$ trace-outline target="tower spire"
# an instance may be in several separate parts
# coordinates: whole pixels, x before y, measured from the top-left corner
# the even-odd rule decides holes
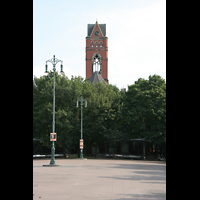
[[[88,24],[88,27],[86,41],[86,75],[87,79],[91,79],[89,78],[96,73],[102,76],[102,77],[108,84],[108,37],[106,37],[106,24],[99,24],[96,17],[96,23],[94,24]]]

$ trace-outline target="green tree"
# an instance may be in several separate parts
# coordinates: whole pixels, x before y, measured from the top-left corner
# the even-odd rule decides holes
[[[129,133],[131,138],[144,138],[153,142],[153,144],[160,146],[165,146],[166,140],[166,84],[164,79],[157,75],[149,76],[148,81],[141,78],[136,81],[134,85],[129,86],[129,90],[126,94],[124,110],[123,116],[124,115],[126,120],[123,125],[126,126],[125,131]]]
[[[76,100],[82,96],[87,100],[87,108],[83,107],[83,134],[84,144],[88,149],[95,145],[95,156],[97,147],[105,145],[114,146],[118,143],[122,143],[127,139],[144,137],[153,142],[153,144],[165,147],[166,139],[166,133],[165,129],[166,119],[166,86],[165,81],[158,75],[150,76],[148,80],[140,79],[130,86],[128,92],[121,91],[116,87],[110,84],[100,83],[94,85],[85,79],[72,76],[70,80],[65,74],[61,76],[56,71],[55,90],[55,130],[57,134],[57,140],[55,144],[56,148],[56,152],[60,151],[65,155],[65,149],[73,151],[80,152],[79,148],[79,144],[81,129],[81,117],[80,106],[76,108]],[[49,135],[52,130],[52,117],[53,87],[53,73],[52,71],[47,75],[39,78],[35,77],[33,81],[33,137],[41,139],[42,145],[50,149],[51,143],[49,140]]]
[[[65,148],[73,149],[78,140],[78,129],[77,114],[76,103],[77,97],[81,92],[83,85],[84,80],[80,77],[72,77],[70,81],[66,75],[59,75],[56,71],[55,76],[56,77],[55,84],[55,95],[56,93],[55,102],[55,130],[58,136],[55,145],[57,149],[61,148],[65,157]],[[50,148],[51,144],[49,141],[49,135],[52,130],[52,118],[53,110],[52,112],[53,92],[53,72],[50,72],[47,76],[43,76],[39,78],[34,77],[33,84],[33,137],[42,139],[44,146]]]
[[[49,141],[49,134],[52,130],[52,117],[51,113],[50,108],[52,108],[52,97],[53,91],[52,87],[50,87],[51,79],[49,75],[49,77],[43,76],[44,77],[37,78],[35,77],[33,81],[33,137],[41,139],[42,142],[43,140],[43,146],[51,147],[49,146],[51,145],[47,141],[47,136]]]
[[[88,107],[85,111],[84,118],[84,131],[87,135],[86,140],[87,145],[90,147],[95,146],[95,157],[97,153],[97,146],[102,146],[106,144],[112,144],[114,140],[117,142],[122,134],[119,127],[120,113],[121,104],[120,103],[121,94],[118,88],[109,84],[104,83],[99,83],[95,85],[91,85],[91,92],[87,99],[88,103]]]

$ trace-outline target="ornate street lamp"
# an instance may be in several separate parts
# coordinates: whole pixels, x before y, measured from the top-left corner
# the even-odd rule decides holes
[[[86,99],[84,99],[81,95],[81,99],[80,97],[77,101],[77,108],[78,106],[78,101],[82,102],[81,103],[81,133],[80,148],[80,159],[83,159],[83,139],[82,124],[82,109],[83,101],[85,101],[85,107],[87,107],[87,103]]]
[[[60,73],[63,73],[63,61],[59,60],[56,57],[55,59],[55,55],[53,55],[53,58],[49,60],[46,61],[45,69],[45,73],[49,73],[48,71],[48,67],[47,62],[49,62],[53,64],[54,77],[53,86],[53,124],[52,133],[53,131],[52,135],[56,135],[55,130],[55,78],[56,64],[59,62],[61,62],[61,69]],[[52,138],[51,142],[52,140],[51,156],[50,166],[51,165],[55,165],[55,152],[54,141],[57,141],[55,140],[57,139],[53,140]]]

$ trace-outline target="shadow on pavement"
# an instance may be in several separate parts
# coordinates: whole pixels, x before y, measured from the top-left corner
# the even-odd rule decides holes
[[[166,193],[154,193],[150,194],[146,194],[148,195],[143,194],[139,195],[141,194],[129,194],[125,195],[124,199],[123,197],[118,199],[114,199],[117,200],[122,200],[127,199],[134,200],[138,199],[136,200],[146,200],[150,199],[153,200],[151,199],[158,200],[162,200],[166,199]]]

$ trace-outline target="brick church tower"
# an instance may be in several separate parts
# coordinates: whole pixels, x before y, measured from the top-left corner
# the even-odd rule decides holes
[[[95,73],[99,73],[106,82],[108,83],[108,37],[106,37],[106,24],[99,24],[96,20],[96,24],[88,24],[86,42],[86,75],[87,79],[91,79],[89,78]]]

